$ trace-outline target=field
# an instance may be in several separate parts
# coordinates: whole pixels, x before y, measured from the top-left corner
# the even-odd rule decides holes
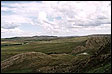
[[[30,37],[32,38],[28,37],[24,38],[25,37],[18,38],[20,37],[15,38],[3,39],[1,41],[1,50],[2,72],[5,73],[103,73],[110,73],[111,71],[111,65],[110,58],[111,60],[110,53],[110,35],[102,36],[102,35],[100,36],[90,36],[72,37]]]

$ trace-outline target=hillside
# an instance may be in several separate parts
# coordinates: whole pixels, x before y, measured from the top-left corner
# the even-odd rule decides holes
[[[34,41],[34,40],[28,41],[25,43],[27,41],[21,39],[22,40],[7,40],[7,39],[2,41],[2,53],[1,58],[2,56],[1,68],[3,73],[111,73],[111,36],[109,35],[90,35],[90,36],[72,37],[61,37],[63,38],[54,37],[53,39],[47,40],[47,41],[43,39],[42,41]],[[6,46],[3,45],[7,44],[6,45]],[[16,45],[19,44],[21,45]]]

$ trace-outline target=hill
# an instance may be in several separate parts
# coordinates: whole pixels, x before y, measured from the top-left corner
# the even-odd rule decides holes
[[[31,41],[26,44],[20,45],[16,45],[2,46],[2,60],[1,65],[2,73],[111,73],[111,36],[109,35],[92,35],[90,36],[72,37],[68,37],[60,38],[56,37],[56,39],[52,39],[49,41],[44,40],[40,41]],[[19,40],[13,41],[9,41],[5,40],[7,41],[2,41],[2,44],[8,44],[21,43],[21,41]],[[22,44],[24,42],[23,40]]]

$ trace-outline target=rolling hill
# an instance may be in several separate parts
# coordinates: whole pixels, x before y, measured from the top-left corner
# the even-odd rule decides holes
[[[1,67],[2,73],[111,73],[111,35],[89,35],[87,36],[68,37],[58,37],[54,36],[38,37],[38,36],[23,38],[25,37],[18,38],[20,37],[14,38],[2,39],[1,56]]]

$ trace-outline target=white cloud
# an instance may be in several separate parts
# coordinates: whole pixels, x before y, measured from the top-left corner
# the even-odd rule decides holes
[[[10,9],[7,7],[1,7],[1,11],[8,11]]]
[[[22,33],[23,35],[23,31],[17,28],[13,29],[7,29],[1,28],[1,37],[8,37],[6,36],[10,37],[21,36]]]
[[[68,35],[69,32],[69,35],[83,35],[89,33],[87,32],[95,33],[110,33],[111,17],[111,2],[109,1],[58,1],[43,1],[41,2],[26,2],[18,3],[20,2],[13,3],[13,2],[8,4],[4,3],[1,4],[3,5],[7,5],[7,7],[2,7],[2,11],[6,11],[13,12],[13,14],[9,15],[2,15],[2,28],[6,29],[15,28],[21,25],[23,25],[23,23],[25,23],[33,25],[42,26],[42,30],[43,28],[46,32],[46,33],[54,35]],[[84,30],[86,32],[88,33],[85,33],[84,34]],[[60,17],[60,19],[56,18],[59,17]]]
[[[1,28],[1,37],[4,38],[8,36],[9,37],[19,37],[24,36],[22,37],[29,36],[33,36],[37,34],[38,35],[40,35],[40,32],[33,33],[29,31],[30,32],[26,32],[18,28],[11,29],[7,29]]]
[[[33,24],[31,20],[31,19],[21,16],[17,15],[2,15],[1,18],[1,27],[5,29],[12,29],[17,27],[25,23],[27,23],[25,24],[29,23]]]

